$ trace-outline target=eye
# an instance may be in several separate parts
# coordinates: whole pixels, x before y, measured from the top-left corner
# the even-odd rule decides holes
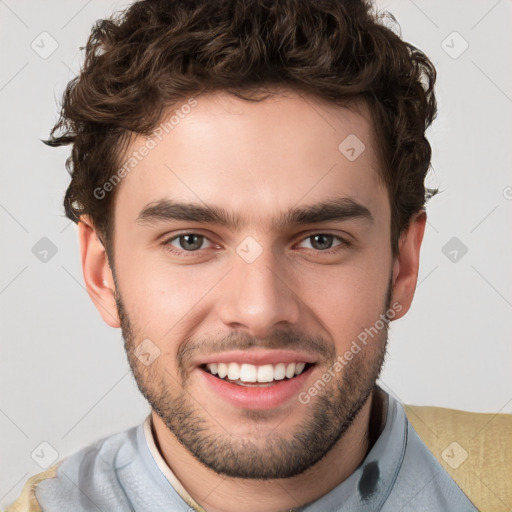
[[[166,246],[173,252],[193,252],[197,251],[203,248],[203,243],[210,240],[203,235],[192,233],[184,233],[167,240],[164,244]],[[176,251],[172,250],[172,248],[177,249]]]
[[[164,247],[174,254],[179,255],[191,255],[200,251],[216,245],[204,235],[191,232],[186,232],[174,236],[163,242]],[[350,246],[349,242],[338,236],[326,233],[316,233],[308,236],[300,242],[299,246],[305,243],[310,244],[304,248],[327,254],[331,254]],[[205,243],[211,245],[205,247]]]
[[[343,246],[347,246],[350,244],[338,236],[333,235],[324,233],[318,233],[309,236],[304,239],[302,243],[309,242],[312,249],[322,252],[331,252],[330,249],[337,250],[336,247]],[[337,240],[337,244],[333,245]]]

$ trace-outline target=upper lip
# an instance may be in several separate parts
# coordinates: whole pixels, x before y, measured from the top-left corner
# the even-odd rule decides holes
[[[224,352],[207,357],[198,362],[197,366],[214,363],[228,363],[235,362],[241,364],[251,364],[257,366],[269,364],[288,363],[296,362],[315,363],[316,359],[313,355],[303,352],[279,350],[251,350],[241,351],[230,351]]]

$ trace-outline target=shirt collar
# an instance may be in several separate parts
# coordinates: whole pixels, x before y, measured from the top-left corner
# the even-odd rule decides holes
[[[379,509],[386,500],[396,480],[405,452],[407,440],[407,419],[402,406],[396,399],[377,386],[384,398],[383,411],[382,415],[385,419],[384,427],[375,443],[365,458],[351,475],[331,491],[310,504],[295,510],[307,512],[320,512],[326,510],[335,510],[336,506],[343,504],[343,510],[373,511]],[[152,425],[152,417],[150,413],[143,423],[143,431],[147,446],[157,466],[175,490],[188,505],[198,512],[206,512],[203,508],[194,501],[165,461],[156,445]]]

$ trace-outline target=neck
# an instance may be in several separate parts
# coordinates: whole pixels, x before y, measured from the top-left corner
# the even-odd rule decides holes
[[[163,422],[153,410],[152,414],[155,442],[164,460],[193,499],[208,512],[237,512],[241,509],[248,512],[274,512],[290,510],[314,501],[332,490],[352,474],[369,452],[382,431],[385,421],[384,393],[376,386],[349,428],[322,460],[301,474],[292,478],[268,480],[264,481],[232,478],[217,474],[198,461],[169,431]]]

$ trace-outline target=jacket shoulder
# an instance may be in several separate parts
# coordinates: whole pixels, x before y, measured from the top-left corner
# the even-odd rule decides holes
[[[58,467],[63,463],[65,458],[46,470],[31,477],[26,481],[18,498],[10,505],[6,508],[4,512],[42,512],[42,509],[36,497],[35,491],[37,487],[42,481],[56,477]]]
[[[445,470],[479,510],[505,510],[504,504],[512,502],[512,466],[511,462],[512,446],[512,438],[510,434],[512,427],[512,414],[495,414],[470,412],[438,407],[426,406],[403,405],[411,425],[430,451]]]

